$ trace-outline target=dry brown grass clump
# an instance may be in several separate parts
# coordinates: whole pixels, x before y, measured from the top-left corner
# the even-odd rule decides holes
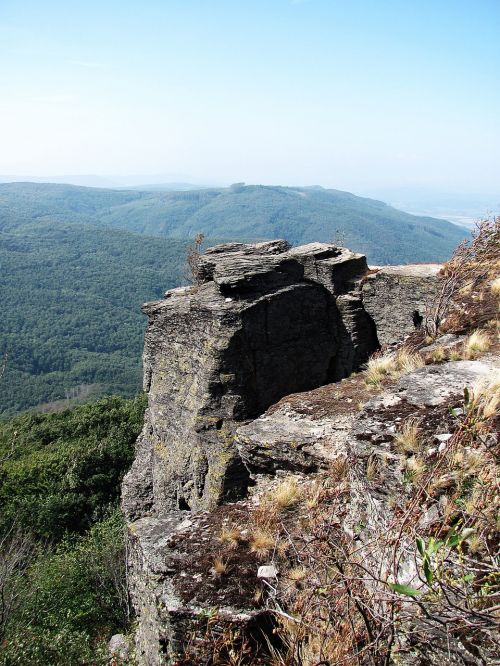
[[[236,526],[223,526],[219,535],[219,539],[222,543],[227,544],[231,548],[236,548],[242,540],[241,530]]]
[[[428,310],[425,325],[426,332],[433,337],[440,331],[465,332],[475,328],[483,328],[491,321],[498,321],[498,298],[500,266],[500,217],[493,217],[477,223],[470,242],[465,241],[458,246],[450,260],[443,266],[441,288],[439,294]]]
[[[400,430],[395,434],[395,446],[400,452],[413,454],[420,450],[422,445],[421,435],[419,427],[419,420],[415,418],[408,418],[402,425]]]
[[[300,500],[300,490],[296,480],[292,478],[286,480],[281,483],[267,496],[267,500],[276,510],[281,511],[295,506]]]
[[[487,352],[491,345],[490,335],[483,330],[474,330],[467,338],[464,343],[464,357],[468,359],[474,359],[481,353]]]
[[[269,556],[269,555],[274,549],[278,538],[276,533],[268,527],[264,527],[254,526],[250,534],[249,544],[251,552],[255,553],[259,559],[263,559]]]
[[[402,348],[395,353],[391,353],[384,356],[375,356],[370,358],[366,366],[366,373],[365,382],[370,385],[379,386],[385,378],[389,378],[396,379],[417,369],[424,366],[425,362],[422,356],[418,353]]]
[[[490,288],[492,293],[496,296],[500,296],[500,277],[496,277],[491,283],[491,284]]]
[[[396,365],[394,355],[388,355],[386,356],[375,356],[369,359],[366,368],[366,378],[365,380],[367,384],[378,386],[386,376],[390,375],[395,369]]]
[[[212,566],[212,570],[215,575],[221,576],[227,572],[228,566],[228,561],[224,560],[222,556],[216,556],[213,560]]]

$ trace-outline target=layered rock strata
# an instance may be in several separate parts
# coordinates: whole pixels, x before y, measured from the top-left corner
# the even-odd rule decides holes
[[[386,281],[369,277],[365,257],[334,245],[314,243],[293,249],[283,240],[251,245],[229,244],[212,248],[199,258],[197,286],[170,290],[163,300],[145,304],[143,310],[149,318],[144,349],[144,387],[149,399],[144,428],[137,442],[135,461],[124,482],[122,507],[129,523],[129,575],[131,595],[137,617],[137,655],[140,665],[168,664],[182,652],[193,635],[201,642],[207,609],[217,607],[222,632],[226,622],[249,633],[262,613],[251,610],[257,572],[253,565],[238,574],[233,593],[222,594],[214,573],[207,584],[208,554],[230,513],[244,508],[249,488],[260,474],[272,476],[287,469],[308,473],[325,467],[337,454],[351,426],[350,409],[341,403],[336,418],[311,419],[299,410],[290,421],[290,409],[279,400],[290,394],[313,390],[331,392],[327,402],[335,405],[335,383],[350,375],[390,336],[387,309],[379,317]],[[408,288],[391,291],[391,308],[406,311],[397,325],[406,330]],[[430,296],[429,282],[422,291],[419,277],[415,282],[410,310]],[[376,320],[382,328],[377,338]]]
[[[365,257],[331,245],[314,244],[292,249],[283,240],[253,245],[234,244],[215,247],[200,258],[198,287],[170,290],[164,300],[146,304],[142,309],[149,317],[144,350],[144,381],[149,403],[144,430],[138,442],[136,460],[124,483],[123,506],[129,519],[151,512],[158,515],[177,509],[207,510],[221,502],[236,499],[245,494],[249,477],[233,441],[235,427],[246,420],[255,418],[285,395],[337,381],[359,367],[378,346],[375,329],[360,300],[359,282],[367,270]]]

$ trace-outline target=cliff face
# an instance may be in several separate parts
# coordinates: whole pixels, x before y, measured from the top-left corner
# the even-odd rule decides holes
[[[374,324],[361,305],[359,280],[367,270],[365,257],[332,246],[316,244],[290,250],[287,243],[279,241],[250,246],[228,245],[209,250],[200,260],[200,284],[195,288],[183,288],[170,291],[162,301],[146,304],[143,309],[150,318],[145,340],[144,363],[145,387],[150,400],[144,430],[139,441],[136,461],[124,484],[123,505],[128,518],[139,517],[147,511],[159,515],[176,509],[193,510],[212,508],[220,502],[240,498],[246,494],[248,474],[233,443],[234,430],[238,423],[257,417],[284,395],[313,388],[346,377],[378,347]]]
[[[316,243],[292,249],[282,240],[253,245],[231,244],[209,249],[200,259],[197,287],[170,290],[161,301],[146,304],[143,309],[149,318],[144,351],[144,381],[149,403],[143,431],[137,443],[136,459],[123,484],[123,509],[129,522],[130,542],[129,573],[132,599],[138,620],[137,645],[140,664],[167,664],[186,648],[189,636],[201,634],[207,608],[218,607],[217,622],[249,628],[262,613],[251,601],[257,581],[254,560],[241,566],[236,587],[207,583],[208,558],[222,528],[251,503],[249,492],[262,474],[270,479],[285,469],[307,474],[326,466],[336,455],[351,424],[342,405],[335,418],[309,420],[304,412],[290,419],[290,411],[277,405],[268,416],[258,417],[285,396],[336,383],[357,370],[378,347],[414,330],[414,310],[423,313],[423,305],[437,289],[436,270],[383,270],[368,274],[365,257],[332,245]]]

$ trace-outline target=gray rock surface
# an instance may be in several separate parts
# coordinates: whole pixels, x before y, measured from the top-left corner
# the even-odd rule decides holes
[[[363,284],[362,293],[364,307],[375,323],[379,342],[383,345],[393,344],[415,329],[421,316],[425,321],[426,310],[432,303],[437,293],[439,286],[438,275],[442,265],[436,264],[426,264],[422,265],[380,267],[374,272],[366,276]]]
[[[206,513],[192,514],[176,511],[163,518],[143,518],[129,524],[128,566],[130,571],[129,590],[137,616],[136,641],[136,658],[139,664],[146,666],[157,666],[174,663],[189,646],[192,654],[204,647],[208,627],[215,637],[228,628],[250,636],[254,630],[264,627],[267,616],[265,611],[253,608],[252,596],[258,583],[257,569],[252,566],[252,572],[235,570],[223,580],[217,578],[210,568],[210,558],[206,556],[210,546],[217,545],[221,522],[209,519]],[[243,574],[248,587],[242,591],[240,578]]]
[[[327,468],[336,458],[355,452],[361,466],[395,434],[374,423],[372,390],[356,375],[334,385],[360,367],[378,346],[376,323],[380,342],[387,342],[409,329],[407,317],[435,287],[436,271],[404,269],[380,271],[366,279],[366,257],[332,245],[315,243],[293,249],[283,240],[249,245],[234,243],[211,248],[199,259],[198,286],[168,290],[163,300],[145,304],[143,310],[149,319],[144,348],[144,387],[149,397],[143,430],[137,441],[135,461],[123,484],[122,504],[129,526],[128,570],[131,598],[137,617],[136,652],[138,663],[147,666],[173,663],[188,644],[202,644],[207,628],[207,611],[217,609],[210,626],[220,633],[229,626],[247,633],[264,621],[262,612],[254,610],[252,599],[259,581],[256,560],[239,562],[222,575],[214,564],[223,525],[244,524],[249,484],[290,472],[306,474]],[[383,409],[413,401],[412,408],[446,394],[448,379],[425,368],[411,382],[400,381],[397,386],[378,399]],[[467,365],[458,367],[452,390],[476,372]],[[379,510],[384,504],[383,498],[369,499]],[[364,486],[360,486],[360,502],[366,501]],[[360,414],[359,400],[368,403]]]
[[[108,646],[110,657],[116,660],[121,661],[126,661],[130,656],[130,648],[131,648],[129,640],[122,634],[114,634],[108,642]]]
[[[164,300],[146,304],[142,310],[150,317],[145,337],[144,364],[144,383],[149,405],[144,429],[137,443],[136,460],[123,485],[123,507],[127,516],[133,519],[152,511],[155,516],[179,508],[196,510],[210,508],[220,502],[237,499],[245,494],[249,478],[234,442],[234,431],[238,425],[261,414],[272,404],[291,392],[304,391],[345,377],[361,364],[377,346],[375,332],[362,308],[354,277],[366,269],[365,257],[331,245],[315,244],[289,251],[284,240],[254,245],[232,244],[211,249],[200,259],[200,274],[205,281],[198,288],[171,290]],[[350,287],[352,295],[343,294],[337,303],[336,292],[345,292]]]
[[[252,474],[274,474],[279,470],[307,473],[316,472],[327,467],[338,456],[345,453],[344,443],[352,420],[352,415],[316,418],[297,412],[287,404],[272,412],[264,415],[245,426],[241,426],[236,433],[236,443],[242,459]]]

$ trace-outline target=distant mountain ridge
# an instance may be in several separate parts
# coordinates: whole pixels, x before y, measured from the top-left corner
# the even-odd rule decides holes
[[[410,215],[377,200],[359,197],[347,192],[311,187],[291,187],[236,184],[230,187],[175,191],[150,191],[94,188],[42,183],[0,183],[0,224],[2,229],[10,229],[30,221],[47,220],[83,223],[115,228],[135,233],[172,238],[191,238],[200,231],[208,238],[249,241],[285,238],[293,244],[336,240],[353,249],[365,253],[371,263],[435,262],[445,260],[468,232],[444,220]]]
[[[228,240],[248,241],[282,237],[296,244],[317,240],[334,241],[366,253],[371,263],[432,262],[447,258],[466,232],[445,221],[410,216],[375,200],[360,198],[348,193],[318,188],[295,188],[234,185],[228,188],[169,192],[104,189],[55,184],[13,183],[0,185],[0,306],[0,361],[7,354],[6,370],[0,381],[0,414],[12,413],[47,402],[53,408],[104,393],[132,396],[139,390],[141,378],[140,356],[145,322],[140,311],[141,302],[160,298],[165,290],[186,282],[185,259],[187,242],[199,231],[206,235],[205,245]]]

